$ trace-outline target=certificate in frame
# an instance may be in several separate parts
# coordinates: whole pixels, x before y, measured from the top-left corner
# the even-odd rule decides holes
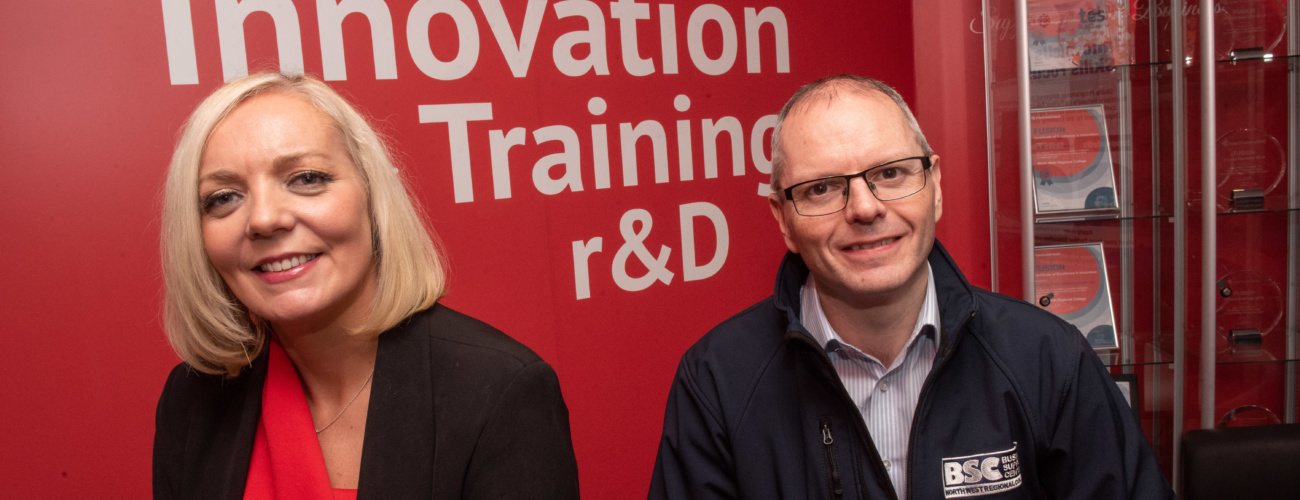
[[[1119,348],[1105,265],[1102,243],[1088,243],[1079,245],[1055,245],[1035,248],[1035,288],[1037,292],[1039,306],[1057,315],[1079,329],[1094,349],[1114,349]]]
[[[1030,70],[1035,71],[1080,68],[1095,68],[1131,64],[1133,60],[1134,48],[1133,18],[1136,13],[1133,0],[1028,0],[1027,13],[1030,42],[1029,48]]]
[[[1039,109],[1031,111],[1035,214],[1061,212],[1101,211],[1118,209],[1112,160],[1103,105],[1093,105]]]

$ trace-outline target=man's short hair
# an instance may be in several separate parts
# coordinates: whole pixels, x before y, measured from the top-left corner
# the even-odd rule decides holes
[[[793,95],[780,111],[772,137],[772,163],[770,184],[773,191],[780,191],[779,183],[786,161],[781,146],[781,133],[785,119],[792,110],[809,99],[831,99],[837,96],[841,90],[868,95],[872,92],[879,92],[890,98],[900,109],[924,156],[931,156],[933,152],[908,105],[897,91],[888,85],[876,79],[848,74],[840,74],[823,78],[803,86]]]
[[[163,193],[161,235],[161,262],[164,285],[163,322],[169,342],[180,357],[197,371],[234,377],[259,354],[268,340],[269,324],[250,317],[249,310],[232,293],[208,259],[204,248],[198,192],[198,175],[210,134],[238,105],[258,95],[275,93],[302,98],[330,119],[359,174],[366,192],[378,286],[372,313],[358,333],[376,335],[392,327],[410,315],[433,305],[443,295],[446,276],[444,261],[415,201],[411,199],[386,144],[355,108],[323,82],[308,76],[260,73],[233,80],[215,91],[196,108],[185,124],[169,166]]]

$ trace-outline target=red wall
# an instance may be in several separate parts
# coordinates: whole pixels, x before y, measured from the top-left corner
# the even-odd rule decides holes
[[[945,245],[972,284],[986,288],[991,286],[989,231],[989,191],[985,117],[984,70],[981,7],[980,1],[913,0],[914,59],[916,82],[914,113],[934,150],[941,156],[945,202],[944,218],[938,223],[937,236]]]
[[[758,189],[767,180],[750,149],[751,131],[801,84],[832,73],[849,72],[881,77],[914,102],[919,119],[945,163],[946,211],[938,233],[978,285],[988,284],[987,213],[979,36],[967,29],[980,4],[940,8],[939,2],[766,2],[719,2],[738,33],[735,63],[718,75],[705,74],[690,56],[690,17],[704,2],[646,3],[649,18],[637,22],[640,57],[654,60],[655,73],[634,77],[623,62],[620,27],[607,2],[593,3],[603,18],[609,75],[566,76],[557,67],[551,49],[565,33],[587,29],[582,17],[559,18],[548,1],[528,70],[517,76],[507,65],[480,2],[465,2],[478,30],[478,58],[466,76],[443,80],[425,74],[407,44],[407,19],[415,1],[390,1],[397,78],[376,79],[369,24],[356,15],[343,23],[347,77],[330,83],[360,105],[389,137],[452,262],[452,282],[446,303],[493,324],[529,345],[557,368],[571,415],[583,491],[590,498],[642,497],[652,467],[667,390],[680,354],[709,327],[767,294],[784,248]],[[0,19],[0,313],[0,492],[19,497],[74,498],[97,496],[136,498],[148,496],[153,409],[166,372],[178,361],[163,338],[159,320],[158,195],[176,133],[190,110],[224,79],[214,2],[190,1],[194,48],[197,84],[173,84],[167,46],[161,2],[97,2],[65,0],[11,4]],[[645,210],[653,220],[643,243],[654,255],[667,248],[671,281],[628,292],[614,281],[616,255],[625,242],[619,221]],[[468,123],[472,201],[457,200],[448,125],[420,122],[419,105],[490,102],[493,119]],[[581,189],[546,195],[533,186],[534,163],[564,149],[559,142],[536,142],[532,131],[555,124],[575,131]],[[655,120],[665,128],[668,180],[656,183],[653,153],[647,143],[637,149],[638,184],[625,186],[618,124]],[[760,69],[746,71],[745,8],[779,8],[788,23],[789,70],[778,71],[773,29],[760,29]],[[701,216],[694,221],[696,263],[709,263],[723,234],[728,244],[720,270],[696,280],[686,281],[681,208],[703,203],[726,219],[725,232]],[[733,175],[729,144],[719,140],[717,177],[705,177],[700,120],[735,117],[743,128],[743,174]],[[489,130],[526,129],[527,143],[509,153],[511,197],[498,199],[488,143]],[[258,12],[244,22],[249,68],[274,69],[278,60],[272,16]],[[315,1],[294,1],[303,65],[312,75],[324,72]],[[450,61],[463,48],[450,16],[440,15],[427,29],[434,57]],[[660,32],[661,7],[675,7],[678,72],[664,74]],[[590,298],[578,298],[573,245],[602,237],[602,250],[588,258]],[[608,129],[610,188],[599,188],[590,127],[599,123]],[[702,28],[703,58],[724,58],[725,30],[713,20]],[[693,180],[681,179],[677,120],[689,120]],[[513,34],[520,32],[526,8],[522,1],[504,7]],[[603,98],[609,110],[598,117],[587,111],[590,97]],[[646,272],[635,253],[623,269],[634,277]],[[686,112],[673,107],[679,93],[691,101]]]

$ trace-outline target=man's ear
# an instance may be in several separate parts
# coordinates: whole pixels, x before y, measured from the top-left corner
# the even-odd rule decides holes
[[[930,169],[930,177],[934,185],[935,222],[941,219],[943,211],[943,195],[941,187],[941,182],[940,157],[936,154],[932,154],[930,158],[932,165]]]
[[[778,224],[787,248],[792,252],[799,253],[791,237],[783,198],[784,192],[777,191],[768,195],[769,207]]]

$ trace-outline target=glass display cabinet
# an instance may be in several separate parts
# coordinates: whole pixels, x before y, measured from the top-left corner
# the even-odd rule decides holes
[[[1190,429],[1296,421],[1297,318],[1300,247],[1300,50],[1296,36],[1298,9],[1296,0],[1143,1],[1125,0],[984,0],[983,12],[993,288],[1039,305],[1076,325],[1130,396],[1163,471],[1179,485],[1179,437]]]

